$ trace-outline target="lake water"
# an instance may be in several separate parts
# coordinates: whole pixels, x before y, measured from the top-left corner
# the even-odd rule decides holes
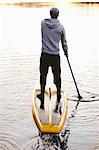
[[[98,6],[90,5],[78,5],[76,6],[67,4],[61,5],[57,4],[60,10],[60,14],[59,19],[64,26],[66,30],[67,39],[69,50],[69,58],[80,93],[83,98],[78,102],[76,89],[65,57],[61,48],[60,49],[61,60],[62,74],[62,86],[66,92],[68,99],[68,118],[64,127],[62,131],[59,135],[40,135],[32,117],[32,108],[33,90],[38,81],[39,84],[39,60],[41,49],[41,43],[40,24],[42,19],[49,17],[49,11],[50,7],[30,8],[25,8],[10,6],[8,7],[0,6],[0,150],[46,150],[44,149],[51,150],[99,150],[99,41],[98,43],[99,35],[99,15]],[[47,80],[47,87],[53,87],[53,77],[50,69]]]

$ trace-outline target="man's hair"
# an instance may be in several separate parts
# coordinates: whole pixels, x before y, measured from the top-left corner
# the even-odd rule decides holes
[[[57,8],[53,8],[50,10],[50,14],[51,18],[57,18],[59,15],[59,10]]]

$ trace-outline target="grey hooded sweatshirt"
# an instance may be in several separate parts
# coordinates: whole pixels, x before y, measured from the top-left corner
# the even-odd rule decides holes
[[[45,53],[56,55],[59,54],[59,43],[61,39],[61,41],[62,47],[64,51],[65,54],[68,49],[66,40],[65,31],[64,27],[63,26],[59,21],[59,20],[51,18],[52,19],[46,19],[42,21],[41,25],[42,41],[42,51]]]

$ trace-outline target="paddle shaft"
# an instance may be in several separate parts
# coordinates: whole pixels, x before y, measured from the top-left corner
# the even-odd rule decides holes
[[[66,57],[67,59],[68,64],[73,78],[75,85],[78,95],[78,98],[81,99],[82,97],[79,92],[75,78],[70,64],[68,57]]]

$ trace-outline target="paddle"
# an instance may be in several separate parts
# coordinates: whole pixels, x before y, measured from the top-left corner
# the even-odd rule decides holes
[[[81,99],[82,99],[82,97],[79,92],[75,78],[70,64],[68,57],[66,56],[69,67],[74,81],[76,89],[78,94],[78,98]]]

